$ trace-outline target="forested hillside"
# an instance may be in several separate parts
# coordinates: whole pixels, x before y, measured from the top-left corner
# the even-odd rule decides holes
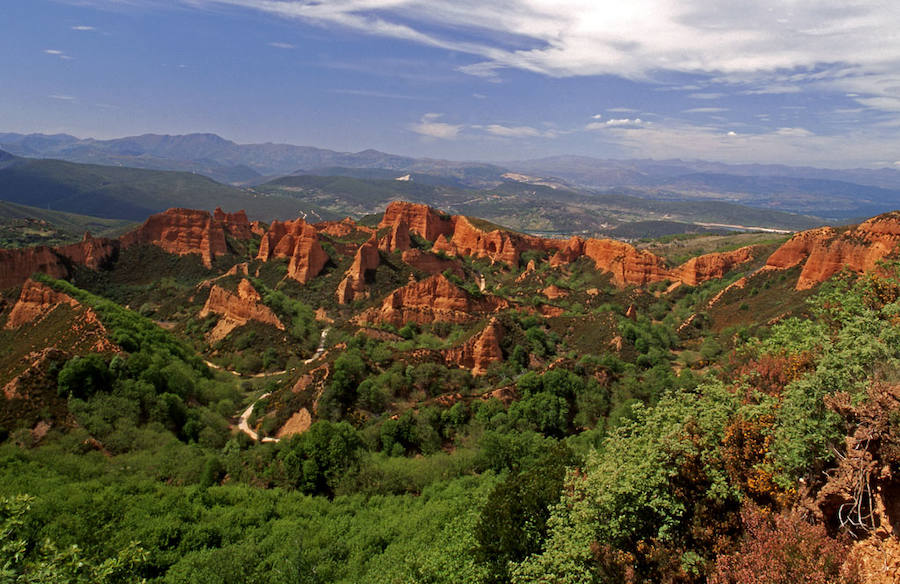
[[[0,525],[0,577],[12,582],[288,582],[653,583],[893,582],[900,565],[900,383],[900,265],[896,261],[900,214],[890,213],[844,228],[823,227],[790,235],[694,235],[632,245],[610,239],[538,237],[422,205],[396,202],[368,220],[250,222],[245,214],[175,209],[149,217],[141,226],[115,239],[86,239],[77,244],[0,251],[4,288],[0,305]]]

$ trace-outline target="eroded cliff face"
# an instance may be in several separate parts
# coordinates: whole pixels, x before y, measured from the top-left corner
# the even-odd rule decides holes
[[[374,237],[359,247],[354,258],[352,265],[347,271],[336,292],[338,303],[347,304],[355,299],[368,296],[367,285],[374,281],[375,272],[380,262],[379,249]]]
[[[382,237],[378,244],[379,249],[390,252],[409,250],[411,246],[410,230],[408,224],[403,221],[399,221],[391,227],[391,231]]]
[[[60,304],[65,304],[74,308],[81,305],[75,299],[63,293],[56,291],[42,283],[28,279],[23,286],[19,298],[9,314],[4,329],[17,329],[26,324],[34,321],[45,316]]]
[[[754,259],[754,248],[749,246],[725,253],[714,253],[696,257],[675,268],[667,268],[663,259],[648,251],[637,249],[626,243],[615,240],[573,237],[566,241],[558,252],[550,258],[550,267],[560,267],[573,262],[581,257],[591,258],[597,270],[612,274],[613,282],[618,288],[630,285],[641,286],[665,280],[695,286],[712,279],[718,279],[737,266]]]
[[[370,234],[374,234],[375,230],[369,227],[363,226],[358,224],[348,216],[340,221],[326,221],[315,223],[314,226],[319,233],[324,233],[333,237],[340,238],[345,238],[359,232]]]
[[[33,274],[38,272],[43,273],[55,278],[64,278],[68,276],[68,270],[62,257],[51,248],[44,246],[38,246],[30,248],[9,250],[0,249],[0,288],[4,289],[18,286],[27,280]]]
[[[713,279],[719,279],[737,266],[753,260],[755,256],[755,248],[751,246],[746,246],[730,252],[708,254],[690,259],[673,271],[676,279],[690,286],[696,286]]]
[[[439,321],[457,323],[471,322],[486,314],[509,307],[509,303],[504,299],[488,295],[478,298],[471,297],[466,291],[457,287],[444,276],[439,274],[418,282],[414,282],[396,290],[386,297],[381,307],[367,310],[355,318],[358,323],[373,322],[386,322],[401,326],[407,323],[427,324]]]
[[[57,253],[69,259],[72,263],[85,266],[93,270],[98,270],[104,267],[117,256],[119,248],[119,241],[102,238],[94,238],[90,233],[86,231],[81,242],[54,248]]]
[[[435,243],[432,249],[457,256],[469,256],[489,259],[493,262],[503,262],[511,266],[518,266],[519,257],[522,252],[528,249],[524,238],[510,232],[495,230],[488,232],[478,228],[465,216],[454,216],[452,220],[454,228],[451,238],[439,238]]]
[[[241,210],[234,213],[224,213],[222,209],[217,207],[213,214],[214,221],[223,225],[225,232],[237,239],[244,240],[252,238],[254,232],[253,227],[249,221],[245,211]]]
[[[389,204],[380,223],[378,228],[393,227],[399,223],[405,223],[408,227],[409,232],[417,234],[427,240],[434,242],[440,235],[449,236],[453,233],[453,223],[449,217],[441,214],[427,205],[396,201]]]
[[[29,279],[23,284],[21,293],[9,314],[4,328],[8,330],[18,330],[25,326],[38,326],[45,318],[62,305],[72,308],[71,322],[64,334],[56,334],[47,340],[47,347],[57,347],[70,350],[76,347],[82,350],[93,352],[120,352],[119,348],[109,340],[108,332],[92,309],[82,304],[67,294],[59,292],[40,282]]]
[[[120,239],[123,248],[138,244],[149,244],[159,247],[168,253],[179,255],[199,254],[204,265],[208,268],[212,267],[213,258],[226,254],[228,250],[225,236],[227,231],[225,222],[216,219],[206,211],[174,208],[152,216],[140,227],[124,235]],[[250,232],[249,222],[246,233]],[[226,215],[220,212],[220,216]]]
[[[30,278],[35,273],[43,273],[58,279],[69,278],[71,264],[83,265],[95,270],[104,267],[117,256],[119,247],[117,241],[103,238],[94,238],[87,232],[82,241],[77,243],[53,248],[45,246],[8,250],[0,249],[0,290],[20,285]]]
[[[464,273],[460,267],[458,261],[451,259],[444,259],[432,253],[423,251],[416,249],[411,249],[403,252],[401,257],[404,262],[416,269],[431,275],[439,274],[449,270],[459,277],[463,277]]]
[[[803,265],[802,270],[795,287],[798,291],[809,289],[819,284],[845,268],[853,272],[860,273],[876,270],[878,262],[894,254],[900,241],[900,212],[891,212],[868,220],[851,229],[841,232],[827,227],[798,233],[771,255],[766,264],[766,269],[783,269]]]
[[[504,335],[504,329],[496,318],[492,318],[488,325],[479,333],[474,336],[461,346],[444,351],[445,362],[471,369],[474,376],[485,374],[490,365],[504,359],[500,343]]]
[[[288,277],[296,280],[302,284],[306,284],[321,272],[328,260],[328,256],[320,244],[316,229],[302,219],[287,222],[273,221],[266,233],[262,238],[257,258],[263,261],[268,261],[274,258],[289,258]]]
[[[211,314],[217,314],[223,316],[207,336],[211,343],[217,342],[226,336],[237,327],[245,325],[250,321],[254,321],[273,326],[280,330],[284,330],[284,325],[270,308],[261,303],[261,296],[247,279],[242,279],[239,284],[237,293],[231,292],[217,285],[212,285],[207,301],[199,314],[201,319]]]

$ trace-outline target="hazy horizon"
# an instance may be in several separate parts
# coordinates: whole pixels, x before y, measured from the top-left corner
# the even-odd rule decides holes
[[[0,6],[0,63],[6,73],[5,91],[0,96],[0,126],[14,133],[62,133],[106,139],[151,133],[164,134],[214,133],[239,143],[286,143],[349,152],[371,149],[408,156],[496,162],[568,155],[613,159],[673,159],[812,166],[824,168],[897,167],[900,162],[897,133],[900,122],[900,45],[885,42],[900,23],[900,13],[877,2],[762,2],[750,7],[703,1],[642,0],[625,6],[604,6],[595,2],[366,0],[319,3],[253,0],[37,0]]]

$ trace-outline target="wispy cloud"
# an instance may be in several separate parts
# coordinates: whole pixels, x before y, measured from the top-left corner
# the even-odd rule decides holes
[[[484,127],[485,131],[492,135],[504,137],[517,138],[542,136],[545,134],[538,129],[528,126],[508,126],[497,124],[491,124]]]
[[[729,108],[715,107],[696,107],[698,108],[693,108],[682,110],[682,113],[720,113],[729,111]]]
[[[437,121],[444,115],[440,113],[427,113],[422,116],[419,122],[408,125],[408,129],[418,134],[431,138],[451,140],[457,138],[462,126]]]
[[[52,94],[48,96],[48,97],[52,99],[63,101],[75,101],[77,97],[67,95],[57,94]]]
[[[330,92],[332,93],[365,97],[392,99],[411,100],[424,100],[428,98],[417,96],[372,90],[360,89],[331,89]]]
[[[615,113],[635,113],[641,110],[629,107],[614,107],[612,108],[607,108],[605,111]]]
[[[66,52],[56,49],[44,49],[43,52],[48,55],[55,56],[63,60],[71,60],[74,58],[64,53]]]
[[[268,42],[268,46],[276,48],[288,50],[297,48],[292,44],[284,42]]]
[[[97,30],[94,26],[84,25],[76,25],[78,26],[73,26],[72,25],[71,30],[77,31],[88,32],[92,32]]]
[[[692,93],[688,95],[689,98],[701,100],[712,100],[719,99],[725,97],[726,93],[716,92],[700,92],[696,93]]]
[[[634,128],[638,128],[649,124],[649,122],[644,121],[640,118],[614,118],[605,121],[593,122],[590,123],[585,126],[585,130],[593,131],[614,128],[622,128],[627,127]]]

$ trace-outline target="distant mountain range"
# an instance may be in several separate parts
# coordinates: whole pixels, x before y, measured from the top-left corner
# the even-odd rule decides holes
[[[779,165],[736,165],[704,161],[664,160],[606,160],[580,156],[561,156],[496,164],[407,157],[369,150],[353,153],[285,144],[238,144],[214,134],[162,135],[151,134],[108,140],[82,139],[66,134],[57,135],[0,133],[0,148],[20,157],[62,159],[70,162],[184,172],[202,175],[223,183],[241,186],[263,185],[281,177],[299,175],[342,176],[365,180],[390,180],[402,178],[423,185],[469,189],[494,189],[511,182],[552,187],[547,194],[558,200],[563,190],[585,194],[624,195],[654,200],[732,203],[761,209],[817,216],[841,223],[900,207],[900,171],[893,169],[825,169]]]

